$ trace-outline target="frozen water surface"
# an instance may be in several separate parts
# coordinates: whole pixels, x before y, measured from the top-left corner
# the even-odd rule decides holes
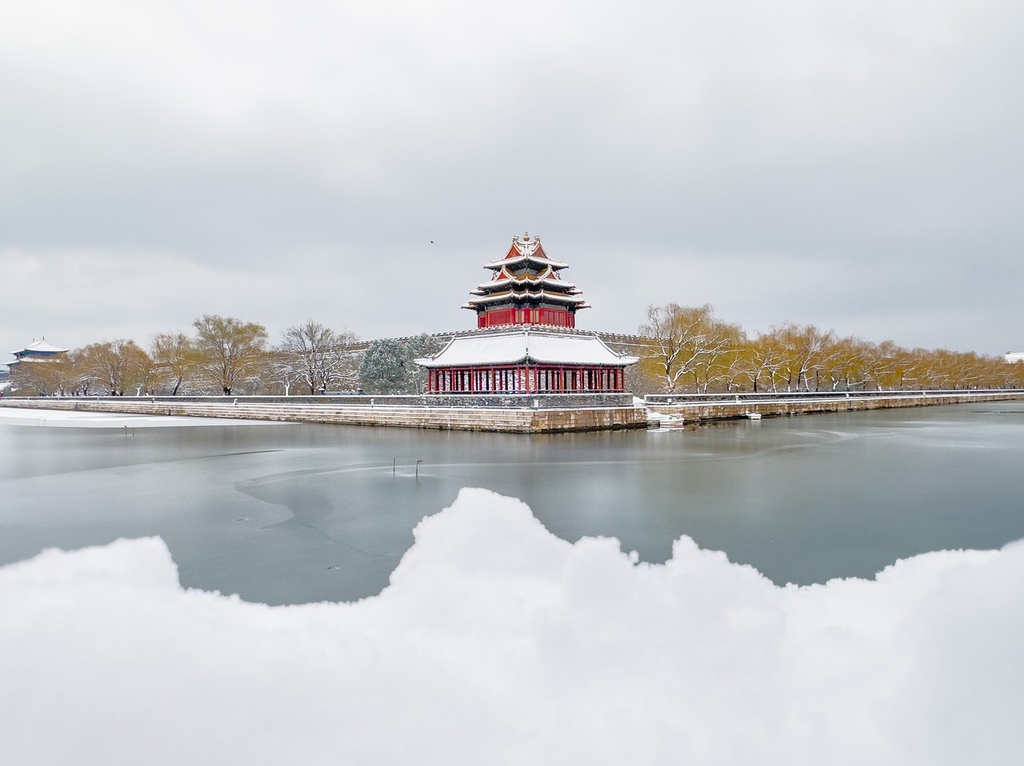
[[[128,429],[120,418],[76,419],[31,412],[47,424],[26,428],[24,411],[0,409],[0,564],[27,558],[48,547],[78,548],[126,537],[159,536],[168,544],[183,585],[240,594],[244,599],[274,604],[356,599],[378,593],[413,540],[412,529],[421,519],[451,504],[461,487],[476,486],[524,499],[547,529],[569,542],[585,536],[611,536],[649,563],[667,560],[674,540],[686,534],[704,548],[724,550],[732,561],[750,564],[777,583],[812,583],[845,576],[870,577],[897,559],[936,549],[996,548],[1024,536],[1020,468],[1024,461],[1024,404],[1011,403],[773,419],[681,432],[634,432],[525,436],[306,425],[244,424],[221,420],[200,428],[160,418],[134,420]]]

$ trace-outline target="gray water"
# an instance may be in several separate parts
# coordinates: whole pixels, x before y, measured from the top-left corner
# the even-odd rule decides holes
[[[932,550],[998,547],[1024,536],[1024,403],[1017,402],[770,419],[683,431],[522,436],[308,425],[225,425],[134,430],[0,426],[0,565],[27,558],[48,547],[77,548],[127,537],[158,535],[167,542],[185,586],[238,594],[244,599],[274,604],[356,599],[378,593],[412,540],[412,527],[451,503],[462,486],[477,486],[523,499],[551,532],[571,542],[588,535],[613,536],[647,562],[664,562],[676,537],[689,534],[701,547],[724,550],[731,560],[750,564],[777,583],[811,583],[846,576],[870,577],[897,559]]]

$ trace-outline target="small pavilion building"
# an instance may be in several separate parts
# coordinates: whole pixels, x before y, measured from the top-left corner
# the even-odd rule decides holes
[[[12,367],[17,364],[22,362],[29,361],[52,360],[68,353],[68,349],[61,348],[49,343],[44,338],[36,341],[22,349],[9,352],[16,357],[13,362],[7,363]]]
[[[615,353],[598,336],[575,330],[575,311],[589,307],[578,288],[562,279],[559,272],[568,265],[547,257],[538,237],[527,234],[515,237],[505,258],[485,264],[493,276],[470,293],[474,297],[463,307],[477,312],[477,331],[455,336],[437,355],[414,360],[428,371],[427,392],[437,394],[609,393],[626,391],[625,368],[639,359]]]
[[[12,362],[7,362],[9,382],[4,380],[4,385],[25,386],[36,386],[40,393],[45,393],[50,387],[51,380],[57,368],[56,363],[67,357],[68,349],[58,347],[48,342],[43,338],[23,348],[10,352],[15,358]]]

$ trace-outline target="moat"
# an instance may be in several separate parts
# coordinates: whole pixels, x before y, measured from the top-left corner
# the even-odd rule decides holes
[[[125,537],[159,535],[168,543],[185,586],[238,594],[247,600],[278,603],[357,599],[379,592],[412,540],[412,529],[420,519],[450,504],[462,486],[478,486],[523,499],[547,528],[569,541],[587,535],[614,536],[646,562],[664,562],[678,536],[691,535],[701,547],[724,550],[731,560],[752,565],[776,583],[809,583],[850,576],[870,577],[899,558],[938,549],[998,547],[1024,536],[1019,467],[1024,457],[1024,402],[993,403],[771,419],[679,432],[635,431],[527,436],[296,424],[242,424],[225,421],[203,427],[125,428],[55,428],[11,424],[0,416],[0,565],[27,558],[47,547],[77,548]]]

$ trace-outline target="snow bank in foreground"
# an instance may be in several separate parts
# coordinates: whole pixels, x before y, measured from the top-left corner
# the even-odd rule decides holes
[[[69,553],[54,551],[0,570],[0,725],[5,763],[237,763],[554,764],[691,763],[740,764],[1017,763],[1019,722],[1024,719],[1024,545],[998,551],[933,553],[897,563],[871,580],[834,581],[822,586],[778,588],[754,571],[681,539],[667,565],[634,564],[613,539],[584,539],[572,545],[549,534],[522,503],[481,490],[463,490],[452,507],[418,525],[415,540],[382,595],[356,603],[273,608],[179,587],[174,565],[163,542],[151,538]]]

